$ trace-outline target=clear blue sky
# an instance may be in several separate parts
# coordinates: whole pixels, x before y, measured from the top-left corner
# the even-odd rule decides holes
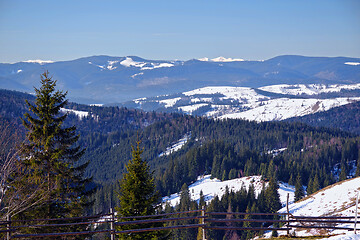
[[[337,56],[360,57],[360,1],[340,0],[250,0],[246,1],[236,0],[169,0],[165,1],[149,0],[130,0],[126,1],[116,0],[63,0],[59,1],[45,0],[0,0],[0,62],[14,62],[31,59],[54,60],[70,60],[85,56],[98,55],[124,56],[135,55],[150,59],[176,59],[187,60],[193,58],[222,56],[252,60],[267,59],[278,55],[293,54],[312,56]]]

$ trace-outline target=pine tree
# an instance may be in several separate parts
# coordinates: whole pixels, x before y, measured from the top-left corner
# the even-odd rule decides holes
[[[360,175],[360,149],[358,155],[357,166],[355,176],[355,177],[359,177]]]
[[[275,178],[271,178],[267,187],[265,191],[266,203],[267,209],[269,213],[274,213],[281,208],[281,204],[280,197],[278,192],[279,186]]]
[[[66,96],[67,92],[55,91],[56,82],[50,77],[48,71],[41,75],[41,85],[40,89],[35,88],[36,98],[34,105],[26,101],[29,109],[33,114],[26,113],[22,120],[23,124],[28,131],[26,137],[26,142],[22,145],[21,160],[21,174],[15,176],[12,185],[15,189],[21,185],[27,185],[29,190],[37,186],[42,186],[41,196],[45,196],[43,204],[37,204],[39,199],[33,202],[33,205],[16,217],[22,219],[37,218],[52,218],[73,217],[78,216],[84,213],[84,209],[90,205],[88,198],[91,193],[89,185],[91,182],[91,178],[84,178],[84,172],[89,162],[81,164],[79,161],[85,150],[79,146],[73,147],[79,137],[76,133],[76,126],[65,128],[63,124],[67,116],[66,114],[61,114],[61,110],[67,103]],[[28,231],[38,231],[32,230],[28,229]]]
[[[318,191],[319,189],[320,191],[320,185],[318,175],[316,174],[314,179],[312,189],[313,193]]]
[[[156,205],[159,199],[159,193],[156,191],[154,181],[153,172],[151,172],[147,162],[141,158],[142,151],[140,148],[140,142],[138,139],[136,147],[132,146],[132,158],[126,166],[127,171],[120,182],[120,187],[118,195],[120,202],[120,206],[116,208],[119,217],[143,216],[148,215],[154,215],[156,212]],[[144,232],[143,233],[123,234],[119,235],[119,239],[155,239],[165,234],[162,232]],[[138,228],[147,228],[157,226],[160,224],[140,224],[142,225],[130,226],[121,226],[116,229],[118,230],[122,230]],[[119,221],[129,221],[136,220],[133,218],[125,218]]]
[[[296,179],[295,188],[295,192],[294,201],[298,201],[304,197],[305,195],[304,190],[302,184],[302,180],[300,175],[299,173]]]
[[[346,169],[345,164],[342,164],[341,167],[341,171],[339,177],[339,181],[342,181],[347,179],[347,173]]]

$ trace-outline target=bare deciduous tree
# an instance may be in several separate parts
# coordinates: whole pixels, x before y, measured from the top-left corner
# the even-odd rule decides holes
[[[42,183],[27,184],[14,186],[11,185],[12,180],[21,178],[23,172],[27,170],[20,163],[19,153],[21,152],[21,137],[16,132],[14,126],[5,122],[0,125],[0,199],[0,219],[5,220],[7,215],[13,216],[22,212],[35,205],[39,205],[46,200],[46,192],[42,190],[43,188]]]

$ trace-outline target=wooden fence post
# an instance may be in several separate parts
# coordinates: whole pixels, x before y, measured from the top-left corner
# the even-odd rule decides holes
[[[290,217],[289,214],[289,193],[287,193],[287,200],[286,204],[287,212],[286,219],[287,217],[287,227],[288,229],[290,224],[289,217]],[[291,231],[287,230],[287,235],[290,236],[290,232]]]
[[[113,208],[110,208],[111,219],[110,223],[111,235],[111,240],[115,240],[115,235],[114,222],[115,220]]]
[[[202,227],[202,240],[206,240],[205,233],[205,229],[206,228]],[[202,207],[201,216],[204,217],[205,215],[205,206]],[[205,218],[202,218],[201,220],[201,224],[205,224]]]
[[[11,238],[11,231],[10,233],[11,229],[11,218],[9,214],[7,216],[7,223],[8,221],[7,226],[7,231],[8,229],[7,236],[7,240],[10,240]]]
[[[359,191],[357,194],[356,203],[355,210],[355,214],[354,229],[354,234],[356,234],[356,228],[358,213],[358,209],[359,195]]]

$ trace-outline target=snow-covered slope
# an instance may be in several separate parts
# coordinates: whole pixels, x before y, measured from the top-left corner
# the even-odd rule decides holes
[[[224,114],[221,118],[238,118],[250,120],[261,121],[267,121],[282,120],[293,117],[298,116],[302,116],[322,111],[326,111],[334,107],[336,107],[350,103],[354,101],[359,101],[360,97],[356,97],[354,98],[346,98],[324,99],[298,99],[280,98],[262,102],[262,106],[258,106],[246,111],[235,113],[228,114]]]
[[[283,120],[289,118],[301,116],[323,111],[360,100],[360,84],[346,85],[331,85],[313,84],[309,85],[299,84],[297,85],[275,85],[263,87],[258,89],[243,87],[217,86],[200,88],[173,95],[160,96],[153,98],[143,98],[137,99],[131,102],[130,106],[134,105],[145,110],[152,110],[180,112],[188,114],[199,115],[223,119],[228,118],[238,118],[259,121],[266,121]],[[346,97],[337,97],[333,95],[324,96],[324,94],[337,94],[341,96],[342,91],[350,91],[357,91],[352,96],[347,93]],[[321,93],[321,97],[316,97]]]
[[[230,191],[238,191],[244,187],[248,189],[251,183],[254,187],[256,195],[260,193],[262,189],[263,183],[261,176],[253,176],[238,178],[230,180],[225,181],[221,181],[215,178],[211,179],[209,174],[204,176],[199,176],[197,181],[189,186],[189,190],[192,201],[193,200],[199,201],[200,197],[200,192],[203,191],[205,201],[209,202],[216,196],[221,198],[224,194],[226,190],[227,185]],[[290,195],[290,200],[294,199],[294,187],[284,183],[280,183],[279,193],[280,195],[280,199],[283,205],[286,203],[287,197],[287,193],[291,194]],[[169,202],[172,207],[178,204],[180,200],[180,196],[178,192],[173,194],[162,199],[163,202]]]
[[[360,177],[357,177],[343,181],[327,187],[307,197],[300,201],[293,203],[289,205],[289,210],[293,215],[298,216],[355,216],[355,203],[357,194],[359,194],[360,190]],[[319,231],[313,230],[310,232],[305,231],[301,232],[297,231],[297,235],[316,235]],[[331,234],[340,234],[346,232],[343,230],[336,230],[331,232]],[[342,224],[337,226],[353,228],[354,224]],[[281,212],[286,212],[286,207],[278,211]],[[333,238],[336,239],[346,239],[344,238]],[[360,239],[360,235],[358,235],[358,239]]]
[[[337,85],[312,84],[307,84],[309,85],[301,84],[290,85],[286,84],[281,84],[279,85],[274,85],[261,87],[258,89],[265,91],[282,94],[299,95],[315,95],[323,93],[339,92],[342,90],[356,90],[360,89],[360,84],[344,85],[335,84]]]
[[[289,205],[289,210],[293,215],[302,216],[330,216],[334,215],[339,216],[345,216],[354,215],[356,195],[360,192],[360,177],[357,177],[329,186],[313,194],[302,200],[295,203]],[[287,210],[284,208],[279,211],[284,212]]]

